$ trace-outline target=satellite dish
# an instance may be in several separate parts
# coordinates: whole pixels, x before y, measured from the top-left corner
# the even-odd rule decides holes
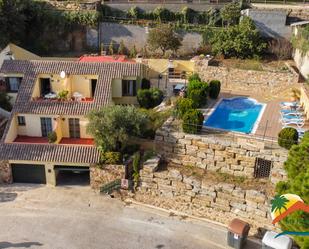
[[[63,71],[61,71],[60,76],[63,80],[66,76],[66,73]]]

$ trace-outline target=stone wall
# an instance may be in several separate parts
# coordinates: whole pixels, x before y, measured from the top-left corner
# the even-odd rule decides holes
[[[222,88],[225,90],[231,90],[248,91],[252,92],[252,89],[254,89],[255,93],[278,93],[285,89],[291,85],[298,83],[299,75],[288,65],[289,70],[285,71],[280,71],[276,72],[272,71],[264,71],[246,70],[240,69],[221,66],[210,66],[202,60],[196,62],[196,71],[198,72],[202,79],[207,81],[215,79],[220,80],[222,84]]]
[[[135,195],[136,200],[163,208],[182,212],[201,217],[205,217],[223,223],[228,224],[232,219],[237,217],[246,221],[252,226],[251,232],[256,232],[257,228],[261,227],[271,229],[275,229],[271,224],[269,199],[265,190],[258,191],[253,189],[246,189],[232,184],[213,182],[204,179],[200,179],[193,175],[187,175],[181,172],[180,168],[171,168],[161,171],[156,171],[151,168],[144,167],[140,172],[140,178],[141,182],[138,190]]]
[[[8,161],[0,161],[0,183],[12,183],[12,174],[10,164],[9,165]]]
[[[93,189],[98,190],[101,186],[111,182],[117,179],[121,179],[124,178],[125,171],[125,167],[122,165],[105,165],[101,167],[94,165],[90,167],[90,184]]]
[[[270,174],[270,178],[273,183],[285,179],[286,175],[283,169],[283,162],[287,159],[288,151],[280,148],[267,148],[264,142],[251,138],[237,138],[229,139],[227,135],[220,136],[218,135],[189,135],[182,132],[174,131],[172,124],[174,122],[171,117],[156,133],[155,141],[157,150],[165,159],[168,162],[184,166],[189,165],[201,168],[207,170],[230,174],[230,175],[239,176],[250,178],[254,178],[254,170],[256,158],[262,158],[273,162],[273,167]]]

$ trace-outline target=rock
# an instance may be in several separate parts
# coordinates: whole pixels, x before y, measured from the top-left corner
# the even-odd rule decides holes
[[[246,200],[247,200],[259,203],[264,203],[266,199],[266,198],[265,194],[262,193],[258,191],[254,190],[246,190],[246,198],[245,196]]]

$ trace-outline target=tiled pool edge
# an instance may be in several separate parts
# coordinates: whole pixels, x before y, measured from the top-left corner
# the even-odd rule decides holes
[[[263,106],[253,127],[251,131],[252,134],[255,134],[258,127],[260,123],[265,110],[267,106],[267,104],[265,103],[261,103],[257,102],[262,105],[263,105]]]

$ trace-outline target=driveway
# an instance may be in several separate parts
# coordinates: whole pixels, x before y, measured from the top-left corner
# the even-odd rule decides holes
[[[214,249],[227,248],[219,245],[225,243],[227,233],[223,227],[213,224],[208,224],[204,222],[180,220],[179,217],[170,217],[165,213],[159,213],[151,209],[142,208],[131,205],[126,206],[119,200],[96,194],[88,187],[59,187],[55,188],[37,185],[22,185],[15,184],[8,186],[0,186],[0,248],[74,249],[146,249],[150,248],[159,249],[173,248],[180,249],[189,248],[200,249]]]

